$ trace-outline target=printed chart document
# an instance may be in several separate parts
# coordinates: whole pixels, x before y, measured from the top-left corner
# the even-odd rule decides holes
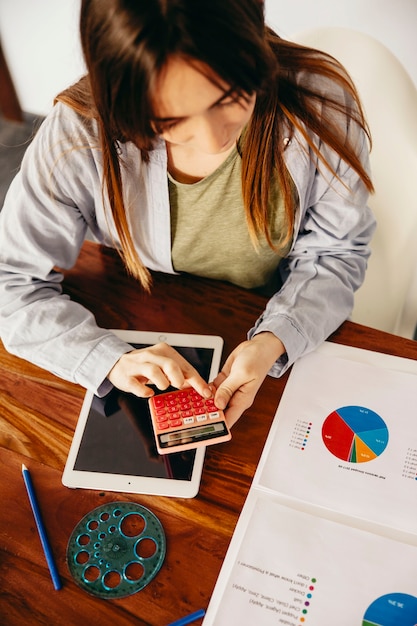
[[[251,488],[234,534],[204,621],[204,626],[254,625],[259,626],[417,626],[417,362],[405,359],[325,342],[317,351],[302,358],[294,365],[280,403]]]

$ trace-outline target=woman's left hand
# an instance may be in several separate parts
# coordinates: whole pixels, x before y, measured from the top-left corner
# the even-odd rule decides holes
[[[240,417],[245,410],[251,406],[258,390],[271,367],[280,356],[285,353],[285,348],[281,341],[272,332],[263,332],[256,335],[251,339],[239,344],[229,356],[223,368],[214,381],[216,389],[215,402],[217,407],[224,410],[228,426],[231,427]]]

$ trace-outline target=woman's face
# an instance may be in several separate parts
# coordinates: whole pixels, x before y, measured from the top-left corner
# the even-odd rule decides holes
[[[190,63],[180,57],[173,57],[166,65],[157,82],[154,101],[154,126],[160,136],[172,145],[183,146],[204,154],[219,154],[230,149],[251,117],[255,104],[256,94],[240,97],[230,91],[229,86],[213,73],[214,83],[208,79],[206,66],[200,65],[200,72],[198,62]]]

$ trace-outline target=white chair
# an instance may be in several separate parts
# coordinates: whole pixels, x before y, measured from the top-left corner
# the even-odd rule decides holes
[[[291,38],[295,42],[327,52],[340,61],[350,74],[358,89],[373,138],[371,157],[372,174],[375,191],[369,203],[377,219],[378,225],[372,244],[372,252],[365,280],[355,297],[355,305],[351,319],[355,322],[413,339],[417,321],[417,90],[409,75],[394,55],[382,44],[370,36],[346,28],[324,27],[298,33]]]

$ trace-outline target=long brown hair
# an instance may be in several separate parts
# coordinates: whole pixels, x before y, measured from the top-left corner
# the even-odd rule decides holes
[[[157,80],[169,57],[177,55],[198,61],[212,70],[237,95],[257,93],[255,109],[248,127],[242,149],[242,192],[249,232],[255,245],[264,236],[272,248],[268,210],[269,190],[272,177],[277,177],[283,194],[287,227],[282,239],[283,246],[291,239],[294,223],[294,198],[289,175],[284,162],[284,137],[297,128],[325,167],[331,168],[316,148],[308,131],[312,131],[358,173],[367,189],[372,191],[372,183],[353,146],[346,142],[347,123],[356,122],[370,137],[355,87],[345,71],[331,56],[281,39],[264,24],[263,3],[259,0],[82,0],[80,28],[82,46],[89,75],[56,97],[83,115],[97,120],[104,167],[104,185],[107,191],[113,218],[122,248],[121,253],[129,272],[139,279],[144,287],[149,289],[150,275],[137,255],[130,232],[124,204],[118,142],[132,141],[138,146],[145,162],[154,144],[156,133],[153,124],[152,98]],[[346,98],[332,97],[314,88],[314,82],[300,80],[300,76],[325,76],[341,87]],[[332,117],[332,113],[342,113],[346,122],[344,129]]]

